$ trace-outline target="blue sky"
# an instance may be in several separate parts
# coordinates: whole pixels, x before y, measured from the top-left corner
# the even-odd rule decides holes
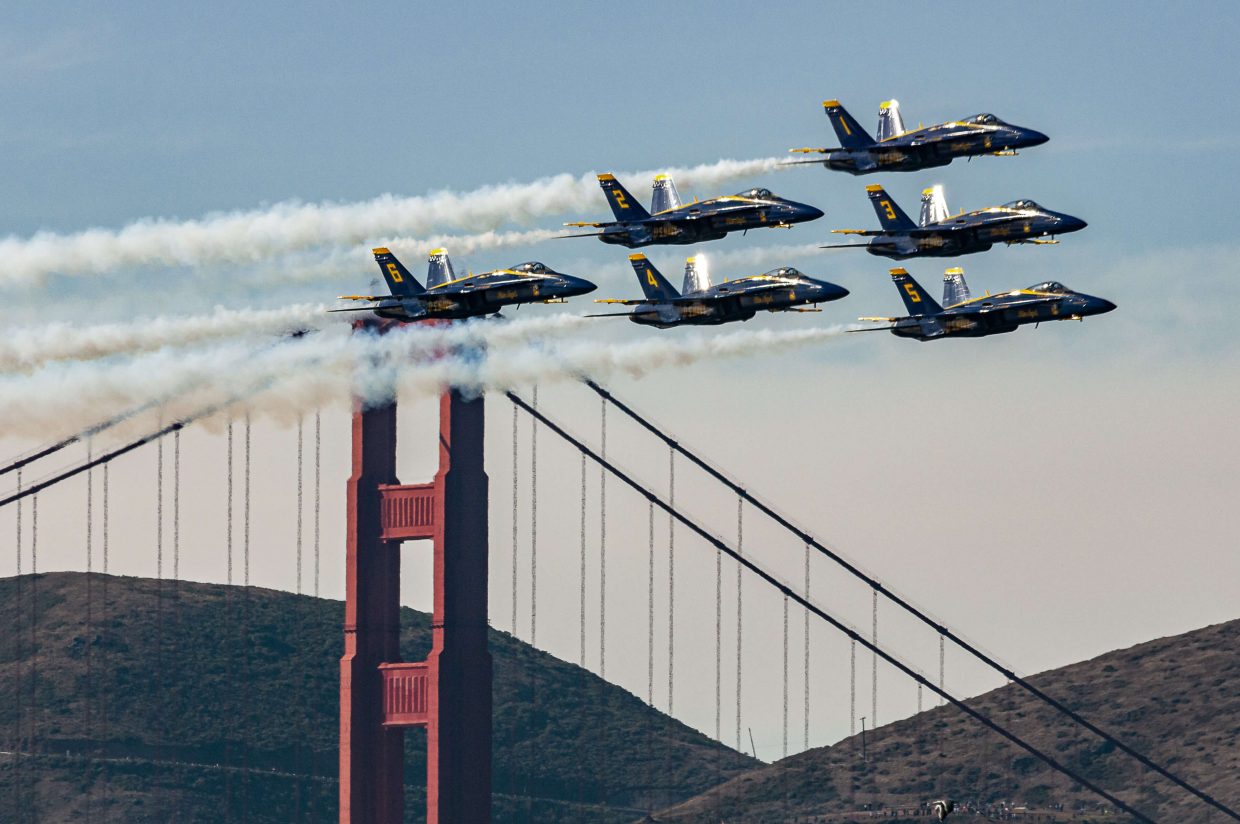
[[[874,226],[863,185],[879,181],[912,213],[923,186],[942,182],[952,210],[979,208],[1026,196],[1091,223],[1058,246],[1001,248],[960,259],[905,264],[934,292],[943,267],[962,264],[976,293],[1055,279],[1116,301],[1119,311],[1083,324],[1056,324],[984,341],[926,345],[863,334],[822,347],[700,366],[689,381],[682,371],[616,382],[626,394],[794,513],[1029,672],[1234,615],[1240,578],[1227,502],[1236,496],[1238,470],[1240,248],[1232,193],[1240,179],[1240,116],[1233,49],[1240,9],[1230,2],[1143,6],[1115,2],[878,6],[810,3],[438,4],[381,3],[205,4],[9,3],[0,15],[0,166],[4,172],[0,235],[119,227],[143,217],[188,218],[291,200],[345,202],[540,178],[781,155],[790,147],[834,142],[820,101],[837,97],[870,129],[880,101],[896,96],[910,126],[987,111],[1050,134],[1051,142],[1013,158],[987,158],[926,172],[857,178],[805,166],[723,186],[729,192],[757,184],[826,209],[826,218],[790,231],[726,238],[705,252],[826,242],[829,228]],[[123,271],[8,290],[0,318],[16,327],[54,317],[112,320],[194,310],[208,273],[185,268]],[[854,294],[819,316],[775,316],[750,325],[804,328],[899,310],[884,261],[858,251],[770,259],[847,286]],[[600,297],[631,292],[621,250],[583,239],[474,254],[457,265],[480,269],[537,257],[560,269],[600,280]],[[256,280],[217,300],[233,308],[326,299],[369,282],[372,272],[343,270],[328,283],[282,284]],[[605,342],[656,334],[619,321],[592,333]],[[677,273],[686,248],[646,250],[666,273]],[[593,213],[547,217],[537,227],[606,215],[601,194]],[[838,718],[815,729],[823,741],[841,732]],[[727,513],[727,502],[702,500],[703,513]],[[970,675],[962,690],[994,686]]]

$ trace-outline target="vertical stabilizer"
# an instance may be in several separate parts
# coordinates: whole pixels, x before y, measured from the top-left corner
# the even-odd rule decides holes
[[[944,307],[951,307],[965,302],[971,299],[970,291],[961,268],[957,267],[947,269],[944,274],[943,298],[942,303]]]
[[[889,270],[892,278],[900,293],[902,299],[910,316],[914,317],[940,314],[942,309],[911,276],[904,268],[896,268]]]
[[[630,262],[637,276],[647,300],[653,302],[664,302],[680,296],[675,289],[643,254],[638,253],[629,256]]]
[[[392,295],[399,297],[411,296],[423,293],[423,288],[391,251],[385,247],[379,247],[372,250],[376,261]]]
[[[903,133],[905,129],[899,109],[899,102],[893,99],[883,102],[880,106],[877,136],[878,141],[882,141]]]
[[[652,201],[650,212],[654,214],[680,207],[682,203],[673,179],[669,175],[659,174],[654,177]]]
[[[931,223],[937,223],[945,221],[949,218],[949,214],[942,186],[937,184],[924,190],[921,197],[921,207],[919,225],[923,227]]]
[[[890,232],[903,232],[916,228],[912,221],[907,215],[892,199],[880,185],[868,185],[866,191],[883,229]]]
[[[606,195],[616,220],[621,222],[647,219],[650,215],[616,179],[611,173],[598,175],[599,182]]]
[[[700,254],[687,258],[682,289],[682,294],[688,294],[705,291],[712,286],[707,260],[704,255]]]
[[[829,118],[842,148],[849,149],[865,148],[873,145],[874,141],[864,130],[856,120],[841,106],[839,100],[828,100],[823,103],[825,113]]]
[[[455,273],[445,248],[432,249],[428,256],[428,263],[427,284],[428,288],[432,288],[455,279]]]

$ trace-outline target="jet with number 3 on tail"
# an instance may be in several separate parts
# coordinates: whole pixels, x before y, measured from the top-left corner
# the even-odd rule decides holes
[[[955,215],[949,215],[939,187],[925,190],[920,224],[913,222],[880,185],[869,185],[866,191],[882,226],[881,230],[836,229],[833,233],[873,237],[868,243],[827,245],[820,248],[866,248],[870,254],[901,260],[916,257],[951,257],[989,250],[997,242],[1008,243],[1053,244],[1059,241],[1046,237],[1077,231],[1088,226],[1085,221],[1069,215],[1048,210],[1031,200],[1021,199],[998,206]]]
[[[527,262],[509,268],[457,277],[445,249],[436,249],[429,252],[427,283],[425,288],[386,247],[373,248],[375,259],[391,293],[387,296],[342,295],[341,300],[370,302],[367,306],[335,308],[328,311],[370,311],[382,318],[408,322],[436,319],[460,319],[496,313],[505,306],[527,303],[559,303],[570,297],[594,291],[596,286],[587,280],[557,272],[538,262]]]
[[[947,269],[944,278],[943,306],[933,300],[904,268],[894,268],[890,273],[909,314],[905,317],[864,317],[862,321],[887,323],[891,325],[850,331],[891,331],[893,335],[925,341],[951,337],[979,337],[1010,332],[1023,325],[1059,320],[1082,320],[1087,316],[1102,314],[1114,310],[1115,304],[1105,299],[1075,292],[1057,281],[1048,281],[1026,288],[972,298],[960,268]]]
[[[827,100],[823,105],[840,142],[839,147],[790,149],[793,153],[820,154],[826,157],[789,162],[793,164],[820,163],[827,168],[859,175],[879,171],[912,171],[948,165],[954,158],[990,155],[1015,155],[1018,149],[1040,145],[1048,140],[1047,136],[1034,130],[1005,123],[987,112],[960,120],[905,131],[897,100],[886,101],[880,105],[878,139],[873,139],[841,105],[838,100]]]
[[[635,248],[655,244],[689,244],[723,238],[730,232],[761,228],[789,228],[794,224],[820,218],[824,213],[815,207],[778,197],[766,188],[756,188],[732,195],[680,205],[674,189],[662,193],[663,202],[676,204],[660,210],[661,192],[656,178],[654,211],[648,211],[610,174],[601,174],[598,179],[616,219],[611,222],[575,222],[563,224],[569,227],[593,227],[601,231],[561,237],[597,237],[601,242]]]
[[[596,299],[596,303],[617,304],[635,307],[629,312],[590,315],[586,317],[627,317],[635,323],[663,328],[685,325],[715,325],[736,321],[747,321],[759,311],[793,312],[819,311],[805,305],[837,300],[848,295],[848,290],[837,285],[807,277],[793,267],[782,267],[762,274],[734,279],[713,286],[699,256],[687,259],[682,291],[678,292],[642,253],[628,257],[646,296],[642,300]]]

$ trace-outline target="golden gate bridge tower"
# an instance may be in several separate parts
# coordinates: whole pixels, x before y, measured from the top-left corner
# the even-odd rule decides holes
[[[439,471],[430,483],[403,485],[396,479],[396,401],[367,409],[356,401],[352,424],[352,473],[347,486],[346,602],[340,700],[340,824],[400,824],[403,820],[403,729],[420,726],[427,729],[427,824],[482,824],[491,820],[492,670],[487,643],[488,575],[488,481],[483,467],[484,401],[450,390],[440,397]],[[401,543],[418,539],[432,541],[434,590],[431,652],[424,662],[400,662],[399,592]]]

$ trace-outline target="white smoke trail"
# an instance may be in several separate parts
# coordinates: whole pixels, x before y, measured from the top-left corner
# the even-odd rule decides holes
[[[575,328],[584,321],[571,315],[526,322],[462,324],[450,327],[403,327],[384,335],[352,334],[337,328],[257,349],[251,344],[228,342],[189,351],[162,349],[123,360],[88,363],[78,361],[54,362],[29,375],[0,377],[0,419],[7,435],[48,439],[77,431],[118,410],[135,407],[154,398],[174,397],[158,412],[165,421],[238,396],[251,396],[241,405],[253,414],[288,423],[310,409],[346,403],[355,395],[368,402],[380,402],[398,390],[404,396],[431,396],[449,385],[476,392],[504,389],[540,381],[573,380],[587,375],[604,381],[618,374],[641,376],[656,370],[688,366],[706,359],[739,357],[825,342],[841,335],[848,327],[838,326],[790,332],[744,331],[693,337],[657,336],[617,345],[584,340],[548,341],[549,336]]]
[[[217,340],[249,336],[268,336],[319,329],[333,322],[343,322],[344,318],[328,315],[324,304],[302,304],[269,310],[228,310],[217,307],[213,313],[199,316],[159,317],[123,323],[83,326],[61,322],[40,325],[36,327],[7,329],[0,343],[0,372],[28,371],[55,360],[92,360],[123,354],[135,354],[170,347],[184,347]]]
[[[486,186],[469,192],[440,191],[421,196],[401,197],[389,193],[361,203],[280,203],[269,208],[210,215],[196,220],[142,219],[117,230],[97,228],[70,234],[40,232],[28,238],[11,237],[0,240],[0,284],[36,284],[55,272],[75,276],[93,275],[126,267],[159,266],[193,266],[222,263],[251,263],[305,249],[379,241],[396,234],[424,235],[447,227],[491,231],[508,222],[527,223],[538,217],[572,211],[587,214],[603,212],[595,176],[562,174],[530,182]],[[751,160],[724,160],[691,168],[663,170],[691,185],[705,186],[773,171],[780,167],[776,157]],[[647,171],[619,175],[636,187],[657,172]]]

